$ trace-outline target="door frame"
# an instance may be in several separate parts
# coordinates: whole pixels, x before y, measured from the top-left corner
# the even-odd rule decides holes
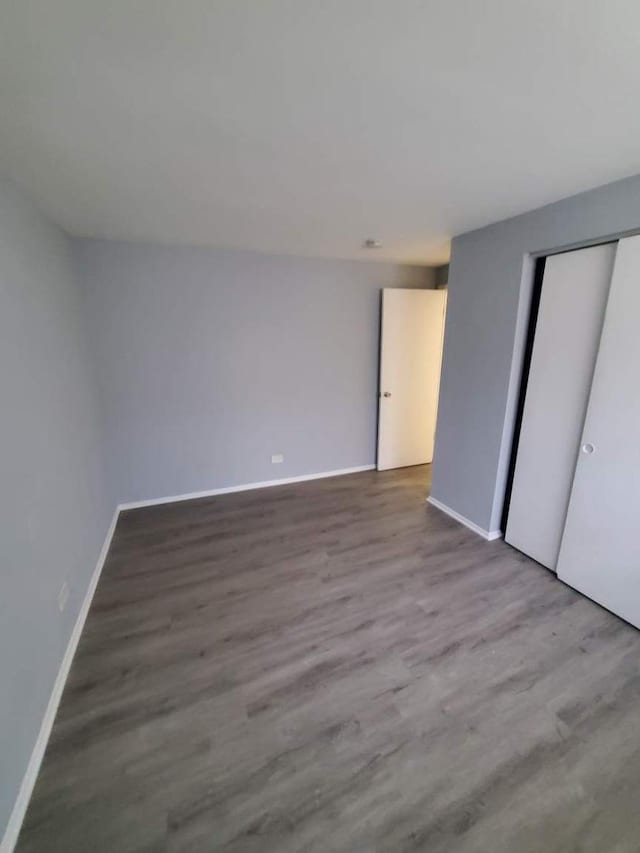
[[[522,420],[530,365],[544,272],[544,261],[549,257],[586,248],[613,243],[639,232],[628,232],[613,236],[609,235],[557,247],[528,252],[523,256],[519,304],[519,314],[516,326],[507,403],[503,428],[503,441],[501,446],[492,516],[498,507],[500,508],[500,530],[502,536],[506,528]]]
[[[442,331],[440,343],[440,364],[438,373],[437,400],[439,401],[442,374],[448,293],[448,287],[418,288],[386,287],[380,288],[379,295],[378,324],[378,360],[376,406],[375,456],[375,466],[378,471],[381,422],[382,374],[383,328],[384,290],[408,290],[420,292],[437,292],[443,294],[443,310]],[[438,409],[436,407],[436,421],[434,427],[434,443],[436,438]],[[386,470],[396,470],[394,469],[382,469]]]

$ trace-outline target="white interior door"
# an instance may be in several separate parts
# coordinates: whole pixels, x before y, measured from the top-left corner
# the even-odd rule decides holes
[[[550,256],[546,261],[532,353],[505,536],[506,541],[552,570],[556,567],[598,348],[612,272],[615,243]]]
[[[433,456],[442,355],[446,292],[441,290],[384,289],[382,293],[381,352],[378,436],[378,470],[428,463],[432,462]]]
[[[640,236],[619,241],[599,351],[557,567],[558,575],[562,580],[640,628],[640,536],[638,531],[640,519],[640,336],[638,325],[640,314]]]

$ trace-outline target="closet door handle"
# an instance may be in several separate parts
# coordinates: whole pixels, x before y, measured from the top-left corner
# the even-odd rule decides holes
[[[589,455],[593,454],[595,450],[595,446],[592,444],[587,442],[582,445],[582,452],[588,455]]]

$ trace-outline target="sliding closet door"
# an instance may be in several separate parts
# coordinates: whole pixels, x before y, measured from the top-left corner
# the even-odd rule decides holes
[[[564,581],[640,628],[640,236],[619,241],[599,351],[558,563],[558,576]]]
[[[547,257],[546,261],[515,468],[505,539],[509,543],[549,568],[555,570],[592,378],[611,276],[615,243]]]

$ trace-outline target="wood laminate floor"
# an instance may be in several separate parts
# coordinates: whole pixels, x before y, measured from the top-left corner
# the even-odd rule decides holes
[[[127,512],[122,515],[76,656],[18,846],[19,853],[119,853],[161,851],[226,851],[230,853],[401,853],[405,851],[472,853],[635,853],[640,850],[640,633],[557,581],[552,574],[500,542],[487,543],[425,503],[430,469],[424,467],[380,473],[373,472]]]

